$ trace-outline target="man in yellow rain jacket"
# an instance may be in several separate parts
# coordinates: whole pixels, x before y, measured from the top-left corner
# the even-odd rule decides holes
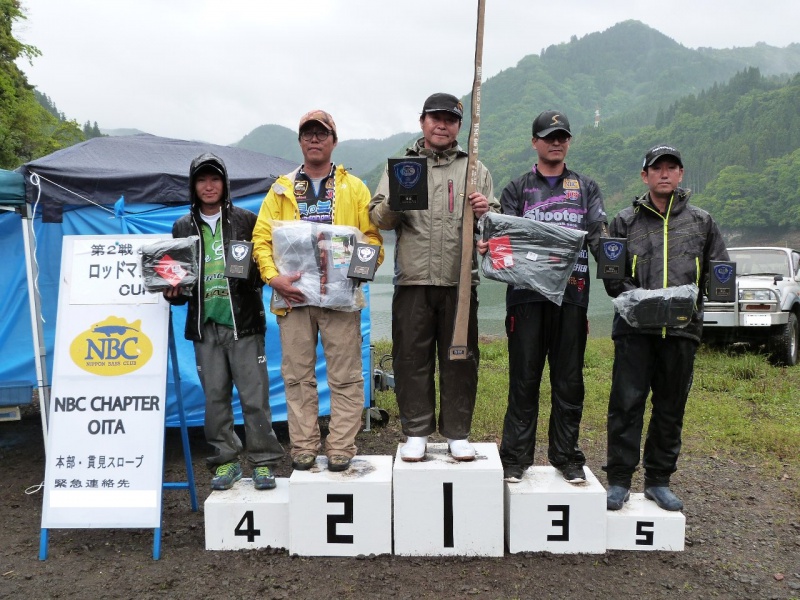
[[[321,439],[318,421],[318,396],[315,372],[317,340],[320,335],[326,360],[331,409],[329,431],[325,445],[329,471],[345,471],[356,452],[355,437],[360,427],[364,401],[364,384],[361,359],[361,320],[359,311],[347,311],[308,305],[303,291],[295,285],[301,273],[280,274],[276,266],[273,244],[273,221],[301,220],[324,225],[347,225],[359,229],[372,244],[381,246],[378,263],[383,259],[382,238],[376,227],[370,223],[368,211],[370,192],[362,181],[330,161],[338,140],[335,122],[328,112],[314,109],[300,119],[298,140],[304,157],[303,166],[275,181],[262,204],[253,234],[254,254],[262,278],[282,300],[287,308],[275,308],[275,296],[272,310],[278,317],[283,355],[281,370],[284,379],[293,468],[304,471],[312,467],[321,448]]]

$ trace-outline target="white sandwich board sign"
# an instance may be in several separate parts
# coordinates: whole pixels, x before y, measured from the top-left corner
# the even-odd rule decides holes
[[[140,255],[141,246],[170,237],[161,235],[64,236],[53,369],[50,420],[46,450],[42,528],[160,528],[161,510],[169,307],[161,295],[144,291]]]

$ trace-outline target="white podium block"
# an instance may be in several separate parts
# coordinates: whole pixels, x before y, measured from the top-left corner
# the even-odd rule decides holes
[[[664,510],[658,507],[655,502],[645,499],[643,493],[634,493],[620,511],[607,511],[607,548],[618,550],[654,550],[683,551],[685,536],[685,517],[681,512]]]
[[[399,455],[399,445],[394,467],[394,548],[397,555],[426,556],[451,555],[488,556],[502,556],[504,551],[503,540],[503,497],[502,468],[497,447],[494,443],[473,443],[477,453],[476,460],[469,462],[458,462],[449,455],[447,443],[427,445],[427,460],[415,463],[402,462]]]
[[[588,481],[580,486],[567,483],[553,466],[536,466],[528,469],[520,483],[505,483],[506,537],[509,552],[514,553],[525,551],[546,551],[554,553],[604,553],[606,549],[606,491],[591,471],[584,466]]]
[[[222,491],[213,491],[204,504],[205,536],[207,550],[232,550],[266,548],[287,548],[289,544],[289,480],[285,478],[276,478],[277,488],[270,490],[255,490],[250,478],[238,480],[230,490]]]
[[[306,471],[295,470],[291,475],[289,487],[290,509],[289,520],[291,553],[308,556],[350,556],[391,553],[391,500],[392,456],[361,456],[357,455],[351,462],[349,469],[343,472],[331,472],[327,470],[327,459],[323,456],[318,457],[315,466]]]

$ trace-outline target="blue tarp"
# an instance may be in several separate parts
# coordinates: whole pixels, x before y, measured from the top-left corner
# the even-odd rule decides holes
[[[52,201],[48,196],[59,176],[51,172],[48,176],[51,186],[42,185],[42,196],[34,219],[35,255],[39,271],[38,287],[40,293],[49,382],[52,372],[62,240],[63,235],[168,234],[175,220],[188,212],[187,197],[173,204],[129,203],[128,197],[136,198],[136,191],[126,188],[124,181],[110,188],[103,199],[91,198],[104,206],[94,206],[85,202],[64,209],[62,223],[42,222],[42,204]],[[21,216],[14,213],[0,213],[0,251],[5,259],[0,265],[0,277],[7,291],[0,307],[0,382],[25,380],[37,385],[26,272],[26,265]],[[204,399],[196,371],[192,344],[183,339],[186,307],[174,307],[173,321],[180,371],[181,387],[189,426],[203,425]],[[280,375],[281,352],[278,326],[273,315],[267,311],[267,360],[270,379],[270,401],[274,421],[286,421],[286,412],[283,381]],[[362,354],[365,385],[365,403],[369,401],[370,373],[370,322],[368,308],[362,311]],[[328,415],[331,409],[323,352],[318,348],[317,376],[321,415]],[[235,204],[257,213],[266,191],[274,178],[265,178],[264,191],[233,199]],[[168,370],[167,399],[167,425],[179,425],[176,407],[175,387],[170,366]],[[181,144],[181,151],[194,157],[204,151],[211,151],[225,159],[226,147],[186,142]],[[243,423],[237,397],[234,406],[236,423]],[[190,157],[182,168],[187,187]],[[35,162],[25,166],[28,175],[37,171]],[[271,159],[252,152],[257,162]],[[265,287],[265,306],[269,301],[270,287]],[[95,172],[95,177],[102,180],[102,169]],[[124,195],[124,212],[118,200]],[[368,286],[364,293],[369,300]],[[294,168],[290,162],[279,161]],[[236,150],[237,155],[248,151]],[[29,200],[32,186],[28,185]],[[189,150],[184,144],[193,144]],[[52,166],[52,158],[46,157]]]

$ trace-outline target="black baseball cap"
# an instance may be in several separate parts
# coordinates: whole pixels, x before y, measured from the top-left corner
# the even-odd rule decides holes
[[[203,163],[196,168],[194,173],[196,177],[203,173],[211,173],[225,177],[224,176],[225,174],[218,163],[212,161],[208,161]]]
[[[646,154],[643,162],[642,169],[644,170],[651,166],[660,158],[664,156],[669,156],[675,159],[678,165],[683,168],[682,158],[680,152],[672,146],[660,144],[650,148]]]
[[[422,115],[432,112],[442,111],[450,113],[456,116],[460,119],[463,119],[463,105],[456,97],[450,94],[442,93],[435,93],[427,98],[423,106]]]
[[[571,136],[570,126],[567,118],[562,112],[550,110],[540,113],[533,122],[532,127],[532,134],[534,137],[541,138],[545,137],[556,131],[565,131],[567,135]]]

